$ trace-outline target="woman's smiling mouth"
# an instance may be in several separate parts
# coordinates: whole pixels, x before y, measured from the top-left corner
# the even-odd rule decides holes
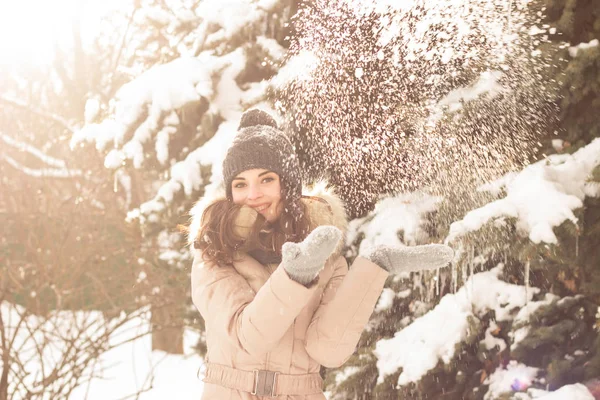
[[[269,208],[270,204],[262,204],[264,205],[254,206],[253,207],[256,211],[260,213],[261,212]]]

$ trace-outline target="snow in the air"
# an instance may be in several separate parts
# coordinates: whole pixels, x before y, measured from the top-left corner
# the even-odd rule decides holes
[[[121,87],[112,103],[109,115],[104,120],[98,99],[90,98],[85,105],[85,125],[72,136],[71,148],[89,142],[105,154],[105,168],[115,169],[115,185],[127,191],[127,206],[131,203],[131,179],[120,168],[127,162],[141,169],[147,157],[143,148],[150,143],[158,162],[169,171],[151,198],[129,212],[128,219],[158,221],[156,214],[166,209],[180,191],[189,198],[204,186],[204,197],[196,207],[203,208],[206,201],[222,192],[221,164],[225,150],[235,135],[240,115],[248,104],[273,112],[267,104],[258,102],[270,87],[280,88],[292,81],[310,83],[314,72],[326,60],[309,45],[293,54],[270,82],[255,82],[241,89],[235,79],[246,66],[246,54],[241,48],[219,58],[208,52],[181,57],[169,63],[155,66]],[[558,299],[549,293],[544,300],[531,301],[538,289],[506,283],[499,279],[500,266],[490,271],[475,274],[455,293],[444,296],[435,308],[412,322],[392,338],[380,340],[376,345],[378,383],[403,368],[396,384],[403,385],[417,381],[440,362],[449,363],[455,355],[456,346],[469,334],[469,320],[494,309],[497,321],[512,320],[517,325],[525,322],[540,307]],[[479,189],[503,197],[468,212],[451,226],[446,242],[451,243],[491,222],[507,217],[515,218],[520,232],[534,243],[558,243],[553,229],[567,221],[578,224],[574,211],[581,207],[586,196],[600,196],[600,186],[587,182],[591,171],[600,164],[600,138],[572,154],[552,155],[543,160],[484,185]],[[199,399],[203,385],[197,373],[203,361],[191,347],[199,338],[188,330],[185,336],[185,355],[171,355],[151,350],[151,338],[147,335],[102,354],[95,366],[98,376],[88,384],[78,387],[71,399],[117,399],[141,391],[140,400],[172,398],[176,389],[176,399]],[[455,10],[461,3],[453,0],[443,0],[426,6],[440,9],[409,32],[400,27],[402,13],[395,19],[382,21],[382,33],[378,45],[391,44],[401,31],[405,34],[409,63],[422,56],[440,60],[445,65],[466,54],[466,60],[477,60],[478,51],[468,35],[486,21],[489,42],[509,53],[514,40],[513,32],[507,31],[504,19],[494,17],[487,21],[467,18],[454,21],[455,38],[442,31],[434,40],[446,39],[446,44],[429,50],[427,33],[445,17],[441,3]],[[425,215],[435,211],[443,198],[413,191],[382,199],[371,216],[351,222],[347,245],[364,233],[360,248],[381,244],[402,246],[428,243],[430,239],[423,225]],[[195,47],[215,48],[251,24],[259,23],[279,2],[275,0],[203,0],[194,11],[174,16],[156,8],[146,11],[145,17],[164,25],[170,24],[175,17],[183,21],[200,21]],[[169,143],[178,132],[181,120],[175,111],[202,98],[209,100],[209,112],[224,119],[214,136],[202,146],[189,152],[183,160],[176,161],[169,152]],[[457,112],[467,102],[486,97],[491,98],[509,90],[500,83],[511,71],[484,70],[470,85],[443,94],[434,92],[429,121],[436,124],[444,111]],[[82,171],[68,169],[64,161],[48,156],[38,149],[0,133],[2,144],[31,155],[45,167],[37,169],[26,167],[13,157],[1,155],[11,166],[33,176],[70,177],[83,175]],[[537,369],[510,362],[506,368],[499,368],[486,379],[489,389],[486,399],[514,390],[515,382],[528,386],[536,378]],[[582,384],[563,386],[555,392],[529,391],[522,396],[544,400],[592,400],[593,396]],[[369,11],[410,10],[412,2],[395,0],[377,0],[367,7],[357,1],[347,0],[360,13]],[[158,237],[159,259],[172,264],[183,261],[181,252],[172,249],[177,239],[164,230]],[[118,343],[150,330],[147,317],[133,320],[115,332],[111,338],[112,343]],[[256,40],[274,62],[284,61],[286,51],[273,39],[259,35]],[[60,315],[61,330],[83,321],[103,321],[101,312]],[[396,297],[405,297],[407,293],[385,289],[376,306],[376,312],[388,311]],[[498,324],[491,322],[483,340],[485,348],[504,347],[505,343],[492,335]],[[338,121],[329,104],[310,104],[318,115],[320,105],[328,126],[336,127]],[[571,58],[598,46],[596,39],[568,48]],[[347,367],[335,377],[337,385],[359,371],[357,367]],[[351,66],[353,80],[367,80],[369,71],[359,66]],[[516,329],[511,339],[513,347],[528,334],[527,327]],[[551,145],[561,152],[566,143],[556,138]],[[348,148],[340,146],[339,156],[348,162]],[[501,67],[505,52],[498,52],[496,67]],[[209,179],[201,175],[201,167],[212,170]],[[530,35],[542,35],[546,30],[531,28]],[[33,374],[41,367],[33,363],[26,368]],[[29,322],[33,327],[43,323],[32,317]],[[381,61],[386,56],[380,51],[372,53]],[[370,152],[372,143],[366,143],[361,151]],[[147,277],[143,271],[138,277],[142,283]],[[513,23],[517,29],[520,22],[516,17]]]

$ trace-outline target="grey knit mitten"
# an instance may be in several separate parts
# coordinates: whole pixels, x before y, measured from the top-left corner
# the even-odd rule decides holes
[[[448,246],[441,244],[427,244],[429,245],[409,246],[403,247],[399,246],[377,245],[361,251],[359,255],[371,261],[392,274],[396,274],[404,272],[412,272],[426,270],[432,270],[448,266],[454,255],[454,251]]]
[[[337,228],[333,226],[319,226],[312,231],[301,243],[285,242],[282,248],[282,265],[291,279],[307,287],[316,277],[323,268],[327,259],[328,259],[336,247],[342,235],[341,231]]]

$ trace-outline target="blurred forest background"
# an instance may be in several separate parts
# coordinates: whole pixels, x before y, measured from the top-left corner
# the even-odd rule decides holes
[[[137,0],[107,7],[105,17],[91,28],[84,17],[86,1],[55,12],[73,16],[64,23],[66,41],[51,45],[45,62],[0,58],[0,326],[1,363],[0,398],[69,398],[72,389],[91,379],[89,368],[98,356],[116,344],[109,340],[111,333],[149,308],[153,350],[182,353],[184,329],[203,330],[202,320],[191,304],[189,289],[190,255],[177,225],[187,223],[187,213],[194,202],[217,189],[221,155],[235,130],[240,113],[255,106],[280,113],[282,120],[298,111],[279,89],[293,59],[287,52],[294,43],[297,13],[314,5],[290,0],[233,1]],[[543,370],[548,389],[571,383],[588,382],[600,376],[600,342],[595,315],[600,304],[600,198],[588,194],[575,212],[576,220],[568,219],[555,228],[557,243],[532,242],[518,230],[516,219],[507,218],[501,229],[491,223],[460,238],[454,247],[460,250],[456,265],[447,271],[388,283],[390,290],[400,294],[376,313],[355,357],[343,369],[324,371],[332,398],[345,399],[484,399],[487,377],[498,367],[516,359]],[[436,306],[444,294],[457,292],[474,270],[489,271],[502,261],[504,281],[539,288],[542,292],[572,299],[543,306],[539,318],[532,318],[529,338],[522,347],[500,346],[484,350],[478,343],[489,333],[509,344],[516,326],[500,323],[490,330],[491,313],[472,325],[470,338],[457,345],[456,359],[430,370],[421,380],[397,388],[399,371],[378,382],[376,343],[390,337]],[[541,72],[554,118],[535,123],[544,130],[532,161],[554,154],[573,154],[600,136],[600,2],[593,0],[535,0],[526,11],[546,33],[538,48],[547,65]],[[328,163],[326,147],[314,122],[308,127],[291,126],[308,180],[317,178],[324,169],[348,204],[355,232],[349,239],[347,257],[352,258],[368,232],[360,229],[377,220],[380,197],[394,198],[400,191],[422,189],[401,170],[391,170],[392,180],[359,167],[348,177],[341,165]],[[442,241],[448,236],[450,223],[498,197],[477,194],[458,204],[449,199],[475,192],[472,185],[441,190],[444,200],[423,215],[425,235],[410,242],[404,232],[395,233],[407,245]],[[65,313],[101,313],[64,327]],[[447,92],[468,82],[473,67],[463,66],[462,74],[448,88]],[[28,363],[46,364],[47,368],[33,376],[28,372]],[[584,349],[584,358],[564,357],[575,349]],[[594,168],[589,180],[600,183],[600,168]],[[399,143],[411,127],[395,130]],[[196,350],[203,355],[205,345],[200,339]],[[352,133],[352,141],[364,134],[359,129]],[[356,61],[349,56],[348,67],[354,71]],[[46,33],[37,31],[34,43]],[[356,186],[364,196],[356,200]]]

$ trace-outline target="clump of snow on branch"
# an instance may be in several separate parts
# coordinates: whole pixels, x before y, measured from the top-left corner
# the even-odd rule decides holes
[[[395,291],[389,288],[384,288],[381,294],[377,304],[374,310],[375,314],[388,309],[392,306],[394,299],[397,295]]]
[[[232,122],[225,122],[220,125],[216,134],[206,143],[189,154],[184,160],[177,163],[170,168],[170,179],[165,183],[161,185],[156,195],[151,199],[141,204],[139,208],[134,209],[129,212],[127,218],[129,220],[139,219],[141,223],[148,222],[157,222],[159,213],[165,209],[173,201],[174,195],[182,190],[188,196],[207,183],[201,173],[201,166],[211,166],[210,182],[218,183],[222,180],[221,165],[224,155],[224,151],[233,139],[235,135],[237,125]]]
[[[182,269],[189,265],[191,261],[191,253],[184,251],[174,250],[180,248],[180,241],[181,237],[179,233],[166,230],[162,230],[157,237],[157,242],[159,250],[158,259],[166,263],[171,266],[175,266]]]
[[[515,349],[523,339],[527,337],[530,327],[529,323],[531,315],[537,311],[540,308],[544,306],[548,306],[560,300],[559,296],[547,292],[543,300],[529,302],[522,308],[518,312],[513,321],[512,330],[509,334],[511,337],[511,349]],[[565,297],[567,300],[569,297]]]
[[[577,57],[578,53],[583,50],[586,50],[597,47],[599,46],[600,42],[598,39],[594,39],[589,42],[585,43],[581,43],[576,46],[573,46],[569,47],[568,52],[569,50],[569,55],[574,58]]]
[[[361,367],[352,366],[348,366],[350,367],[345,367],[342,371],[337,373],[335,377],[336,385],[339,385],[345,381],[353,375],[361,371]]]
[[[486,379],[484,383],[489,385],[488,391],[483,398],[486,400],[498,399],[501,394],[514,392],[513,385],[517,382],[521,385],[530,386],[536,377],[538,372],[538,368],[531,367],[512,361],[504,368],[499,368],[491,375]]]
[[[564,386],[557,390],[553,392],[547,392],[538,397],[537,394],[534,398],[538,400],[563,400],[567,399],[572,400],[595,400],[596,398],[586,387],[585,385],[578,383],[573,384]],[[522,399],[525,400],[530,400],[528,399]]]
[[[105,168],[117,169],[127,160],[132,160],[134,167],[141,168],[145,159],[144,145],[156,138],[165,147],[169,142],[162,137],[171,135],[176,132],[168,127],[179,123],[177,117],[172,111],[192,102],[198,102],[201,97],[210,98],[213,94],[211,75],[219,68],[219,60],[209,56],[201,58],[179,58],[167,64],[155,66],[118,90],[114,103],[112,116],[97,124],[88,124],[74,134],[71,140],[71,149],[84,141],[94,142],[99,151],[108,150],[112,147],[105,159]],[[159,149],[159,161],[165,165],[168,158],[168,148]],[[162,127],[166,131],[159,131]]]
[[[180,12],[166,11],[156,6],[138,17],[165,26],[173,27],[186,21],[199,21],[196,28],[184,32],[185,39],[178,33],[178,52],[183,56],[169,63],[154,66],[123,86],[109,105],[107,116],[103,121],[95,124],[100,106],[96,100],[90,100],[86,108],[86,125],[74,134],[71,141],[72,148],[87,142],[93,143],[99,151],[105,153],[105,167],[120,170],[129,164],[136,168],[141,168],[156,160],[166,171],[153,197],[128,213],[128,220],[138,219],[142,222],[156,222],[180,192],[187,198],[209,184],[215,186],[220,185],[220,164],[226,150],[237,129],[237,123],[243,111],[250,107],[271,108],[263,103],[269,86],[267,81],[249,83],[241,87],[237,81],[240,73],[248,67],[247,47],[229,44],[234,36],[250,32],[257,35],[255,44],[266,53],[263,63],[280,63],[286,51],[273,39],[267,36],[266,27],[281,3],[273,0],[251,1],[229,1],[225,4],[211,0],[198,3],[194,10],[187,10],[187,17]],[[192,151],[184,146],[181,154],[170,154],[170,144],[182,134],[183,127],[179,112],[183,107],[206,102],[210,119],[219,122],[215,136],[200,147]],[[208,181],[200,172],[207,167],[213,171]],[[196,38],[187,50],[179,48],[188,44],[189,35]],[[214,132],[196,132],[203,135],[212,135]]]
[[[375,207],[374,211],[364,218],[351,221],[346,239],[349,246],[359,234],[364,234],[365,238],[360,245],[361,249],[383,244],[393,246],[411,246],[428,243],[429,237],[424,228],[426,214],[436,211],[442,198],[419,192],[415,192],[382,199]],[[404,239],[399,240],[399,231]]]
[[[451,242],[470,232],[475,232],[489,222],[505,217],[517,218],[516,227],[534,243],[542,243],[557,244],[557,239],[552,229],[569,220],[576,225],[578,221],[572,211],[581,207],[586,196],[599,196],[600,192],[598,186],[588,181],[591,173],[600,163],[600,138],[595,140],[571,155],[567,154],[552,155],[527,167],[518,173],[507,175],[498,181],[482,186],[481,190],[496,193],[505,190],[506,196],[467,213],[463,219],[452,224],[446,241]]]
[[[196,46],[200,46],[204,48],[213,48],[240,33],[240,31],[263,21],[272,12],[279,2],[278,0],[261,0],[257,1],[245,0],[206,0],[200,2],[196,10],[196,14],[201,18],[202,22],[198,29]],[[216,25],[220,29],[214,29]]]
[[[498,326],[494,320],[490,320],[489,326],[486,330],[484,338],[481,342],[487,350],[491,350],[498,347],[498,351],[501,352],[507,347],[505,341],[499,338],[495,337],[492,333],[498,329]]]
[[[528,290],[523,286],[514,285],[501,281],[498,277],[502,271],[502,264],[492,270],[473,275],[457,293],[444,296],[435,308],[395,334],[394,338],[381,340],[377,344],[374,353],[377,357],[378,383],[382,383],[385,377],[394,373],[401,368],[402,372],[398,379],[398,385],[403,385],[420,380],[424,375],[441,361],[447,364],[452,360],[455,354],[456,345],[465,339],[469,333],[469,319],[479,317],[494,309],[497,321],[511,320],[511,311],[525,306],[539,290],[535,288]]]

